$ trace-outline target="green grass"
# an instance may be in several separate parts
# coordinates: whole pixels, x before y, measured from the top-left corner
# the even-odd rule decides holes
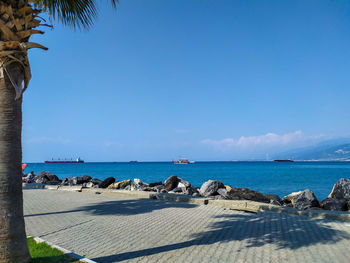
[[[51,247],[45,243],[44,242],[40,243],[36,243],[36,241],[32,238],[28,238],[27,240],[31,257],[32,257],[31,263],[65,263],[72,262],[76,263],[81,262],[75,258],[72,257],[64,254],[64,253],[57,249]]]

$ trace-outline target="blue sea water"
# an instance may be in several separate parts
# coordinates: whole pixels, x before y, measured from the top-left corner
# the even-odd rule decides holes
[[[350,178],[350,162],[300,162],[286,163],[264,162],[197,162],[193,164],[183,165],[176,165],[170,162],[154,162],[118,163],[104,163],[58,164],[30,163],[24,172],[34,171],[36,173],[43,171],[49,171],[55,174],[61,179],[73,176],[78,176],[89,175],[94,178],[103,179],[112,176],[119,180],[138,178],[145,182],[154,182],[163,181],[171,175],[176,175],[190,182],[195,186],[201,186],[201,184],[210,179],[220,180],[225,184],[235,187],[245,187],[265,193],[272,193],[280,195],[281,197],[295,191],[309,189],[313,191],[319,200],[326,198],[331,191],[334,184],[339,178]]]

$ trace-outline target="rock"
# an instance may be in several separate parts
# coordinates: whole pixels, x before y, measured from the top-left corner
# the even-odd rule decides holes
[[[61,185],[68,185],[68,178],[64,178],[62,182],[61,181]]]
[[[183,193],[184,189],[185,188],[177,187],[175,188],[171,191],[168,192],[170,193]]]
[[[346,211],[347,209],[347,201],[344,199],[327,198],[321,202],[321,207],[326,210],[339,211]]]
[[[217,193],[224,199],[229,199],[228,192],[227,188],[221,188],[217,190]]]
[[[83,183],[82,177],[71,177],[67,178],[68,180],[68,185],[82,185]]]
[[[91,182],[87,182],[89,183],[84,183],[86,184],[85,187],[87,188],[91,188],[95,185]]]
[[[186,195],[194,195],[196,192],[199,196],[199,193],[197,189],[191,186],[192,187],[188,187],[183,193]]]
[[[332,190],[332,191],[328,197],[329,198],[343,199],[350,200],[350,179],[346,179],[342,178],[337,181]]]
[[[142,191],[154,192],[158,192],[156,187],[144,187]]]
[[[97,184],[98,188],[99,186],[102,182],[100,179],[95,178],[94,179],[93,178],[91,182],[94,184],[95,187]]]
[[[111,190],[112,189],[117,189],[115,187],[115,183],[110,184],[107,188],[107,189]]]
[[[148,184],[143,182],[139,179],[134,179],[134,181],[131,186],[131,190],[144,191],[144,189],[145,189],[150,186]]]
[[[227,191],[229,191],[233,188],[232,187],[228,185],[224,185]]]
[[[131,185],[131,181],[129,178],[128,180],[124,180],[120,182],[119,183],[119,187],[118,185],[119,188],[117,189],[125,189],[126,187]]]
[[[122,180],[124,181],[119,181],[112,184],[107,187],[107,189],[124,189],[126,186],[131,185],[131,180]]]
[[[50,172],[44,171],[40,172],[39,173],[37,176],[45,176],[47,177],[49,181],[59,181],[59,178],[57,176]]]
[[[157,192],[162,192],[160,191],[164,189],[164,185],[155,185],[157,186],[153,186],[156,188]]]
[[[308,189],[307,189],[303,191],[302,192],[295,200],[294,203],[294,207],[301,210],[304,210],[317,207],[320,207],[319,201],[318,201],[313,192]]]
[[[60,181],[58,177],[50,172],[44,171],[40,172],[39,173],[39,174],[32,179],[37,183],[48,184],[59,184]]]
[[[179,180],[177,176],[173,175],[171,176],[167,179],[165,180],[164,184],[165,190],[170,191],[177,187]]]
[[[204,196],[205,197],[212,196],[216,194],[218,189],[222,188],[226,188],[225,187],[223,183],[219,181],[210,180],[206,182],[201,186],[201,187],[199,191],[200,195]]]
[[[186,189],[192,186],[191,185],[188,181],[187,181],[183,179],[178,177],[178,182],[177,187],[183,188],[187,188]]]
[[[155,183],[151,183],[150,182],[149,187],[154,187],[159,185],[163,185],[163,183],[161,182],[153,182]]]
[[[105,179],[99,186],[101,188],[107,188],[107,187],[115,182],[115,178],[113,177],[109,177]]]
[[[88,175],[84,175],[83,177],[82,175],[82,181],[83,183],[87,183],[91,181],[92,179],[93,178]]]
[[[274,194],[265,194],[265,198],[266,197],[270,200],[270,204],[278,205],[280,206],[282,202],[279,196]]]
[[[270,199],[263,194],[259,192],[246,188],[238,188],[232,187],[230,191],[228,191],[225,189],[223,189],[227,191],[225,198],[231,200],[248,200],[253,201],[266,203],[270,203]],[[220,190],[221,194],[221,196],[224,191]]]
[[[286,206],[293,206],[294,204],[294,202],[298,196],[302,194],[303,191],[298,191],[300,192],[294,192],[282,198],[282,204]]]

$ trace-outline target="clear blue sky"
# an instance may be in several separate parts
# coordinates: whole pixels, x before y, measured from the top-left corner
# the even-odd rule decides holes
[[[250,158],[260,158],[266,154],[311,144],[324,139],[349,136],[350,122],[349,100],[350,96],[350,1],[339,1],[301,0],[297,1],[231,0],[171,0],[121,0],[116,12],[110,5],[100,5],[100,15],[94,27],[88,31],[75,31],[55,23],[55,29],[46,31],[46,35],[34,37],[35,41],[49,47],[49,51],[33,50],[30,54],[33,78],[24,96],[23,151],[24,161],[40,161],[53,157],[69,157],[82,156],[86,161],[171,160],[182,156],[197,160],[228,160]]]

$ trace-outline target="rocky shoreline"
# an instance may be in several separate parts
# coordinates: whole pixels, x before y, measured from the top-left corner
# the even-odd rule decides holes
[[[292,193],[282,198],[274,194],[265,194],[246,188],[231,187],[219,181],[213,180],[206,181],[201,187],[195,187],[189,182],[177,176],[173,175],[168,178],[163,182],[145,183],[139,179],[118,181],[113,177],[106,178],[104,181],[86,175],[79,177],[71,177],[61,180],[55,175],[49,172],[44,171],[32,178],[23,177],[23,181],[29,183],[33,182],[42,184],[70,186],[80,185],[84,188],[91,188],[114,189],[134,191],[147,191],[161,193],[176,193],[190,196],[205,197],[209,197],[220,200],[246,200],[288,207],[293,207],[302,210],[312,209],[338,211],[350,211],[350,179],[340,179],[335,183],[331,192],[327,198],[320,202],[312,191],[308,189],[301,191]]]

